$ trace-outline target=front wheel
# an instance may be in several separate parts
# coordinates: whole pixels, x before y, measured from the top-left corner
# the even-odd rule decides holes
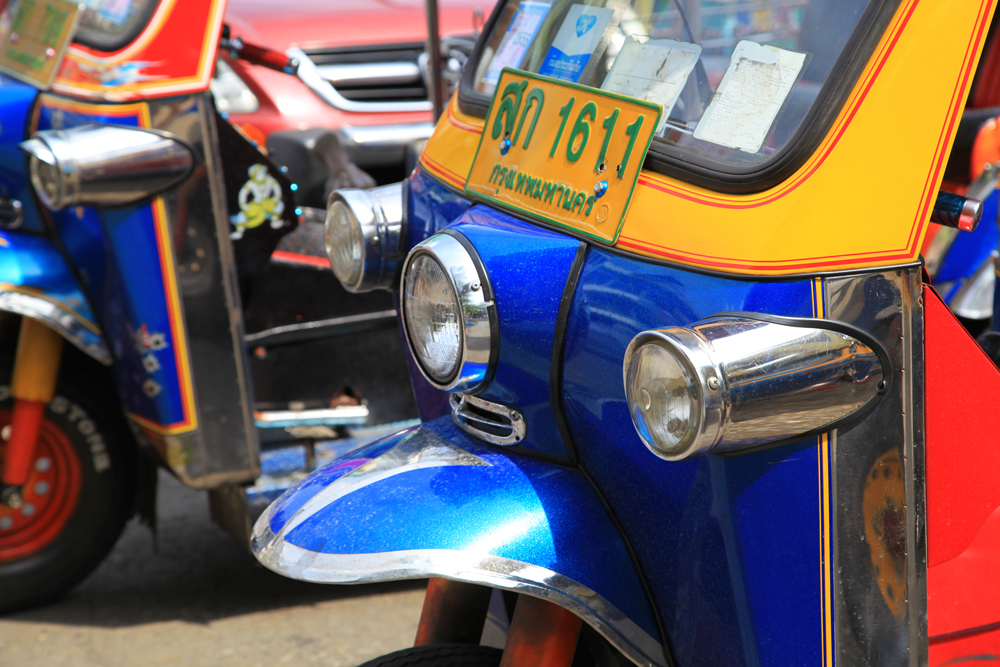
[[[0,503],[0,614],[49,601],[73,587],[96,567],[113,546],[133,508],[135,484],[135,449],[113,395],[104,382],[94,382],[104,369],[88,368],[92,362],[69,358],[64,362],[55,396],[47,407],[34,452],[29,480],[23,487],[22,502],[17,508]],[[0,353],[0,463],[3,463],[12,410],[9,387],[12,354]]]
[[[458,644],[435,644],[410,648],[385,655],[365,663],[359,667],[499,667],[503,651],[496,648],[478,645]]]

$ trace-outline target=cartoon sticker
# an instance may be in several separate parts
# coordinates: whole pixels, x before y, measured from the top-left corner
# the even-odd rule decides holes
[[[665,108],[656,133],[661,132],[689,77],[702,52],[702,46],[668,39],[640,41],[631,35],[625,42],[601,87],[601,89],[660,104]]]
[[[519,7],[491,62],[487,71],[482,79],[493,88],[496,84],[504,67],[518,67],[540,26],[550,9],[551,5],[543,2],[523,2]]]
[[[806,54],[744,40],[737,45],[724,78],[694,132],[694,138],[753,153],[759,152],[774,120],[804,65]]]
[[[574,4],[569,10],[539,70],[539,74],[574,82],[578,82],[602,36],[615,14],[614,10],[578,4]]]
[[[277,180],[269,173],[266,166],[260,163],[249,166],[248,171],[249,178],[240,189],[238,195],[239,213],[230,216],[230,221],[237,229],[230,234],[232,239],[242,239],[245,230],[255,228],[268,221],[274,229],[282,228],[285,223],[282,217],[284,206],[281,187]]]

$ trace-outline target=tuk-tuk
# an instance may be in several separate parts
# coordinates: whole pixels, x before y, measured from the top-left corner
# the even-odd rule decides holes
[[[931,286],[920,251],[934,226],[972,234],[997,183],[994,163],[981,183],[966,174],[966,195],[940,191],[947,161],[973,92],[999,90],[1000,40],[992,38],[993,0],[685,0],[506,0],[492,13],[453,96],[403,191],[399,217],[376,230],[371,205],[383,192],[335,191],[325,219],[332,266],[344,284],[395,290],[423,423],[343,456],[304,479],[269,507],[255,525],[252,549],[266,567],[295,579],[336,584],[430,578],[414,647],[368,665],[947,665],[996,661],[1000,642],[1000,454],[994,444],[1000,371]],[[405,261],[382,259],[386,240]],[[483,641],[501,627],[504,641]]]
[[[372,427],[391,433],[417,417],[391,294],[353,295],[341,288],[329,267],[323,244],[323,211],[301,206],[286,169],[219,112],[209,91],[220,43],[230,58],[243,58],[292,74],[299,63],[286,55],[247,43],[223,28],[224,0],[90,0],[85,4],[53,0],[16,0],[0,20],[0,378],[0,612],[46,601],[68,589],[98,565],[134,513],[154,524],[157,465],[165,467],[190,487],[208,490],[213,519],[247,545],[253,520],[267,504],[319,463],[373,438]],[[340,180],[360,172],[351,164]]]

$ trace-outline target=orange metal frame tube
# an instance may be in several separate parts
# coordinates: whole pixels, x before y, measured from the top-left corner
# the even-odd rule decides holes
[[[489,606],[492,591],[489,587],[437,578],[433,578],[429,580],[414,646],[445,643],[478,644],[481,638]]]
[[[570,667],[573,661],[582,624],[581,618],[554,603],[521,594],[518,599],[502,658],[501,667]]]
[[[38,434],[44,415],[45,407],[54,395],[60,365],[63,341],[60,335],[39,321],[24,317],[21,324],[11,386],[14,403],[10,434],[7,440],[3,466],[2,482],[7,485],[18,486],[27,482]]]

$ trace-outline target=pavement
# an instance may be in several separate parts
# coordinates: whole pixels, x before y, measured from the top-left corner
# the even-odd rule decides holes
[[[155,540],[150,530],[133,521],[102,565],[67,597],[51,605],[0,618],[0,665],[59,667],[65,665],[87,667],[228,666],[323,665],[329,667],[351,667],[382,654],[413,645],[426,581],[358,586],[329,586],[288,580],[261,567],[249,553],[209,520],[207,494],[187,488],[162,471],[159,489],[159,524]]]

